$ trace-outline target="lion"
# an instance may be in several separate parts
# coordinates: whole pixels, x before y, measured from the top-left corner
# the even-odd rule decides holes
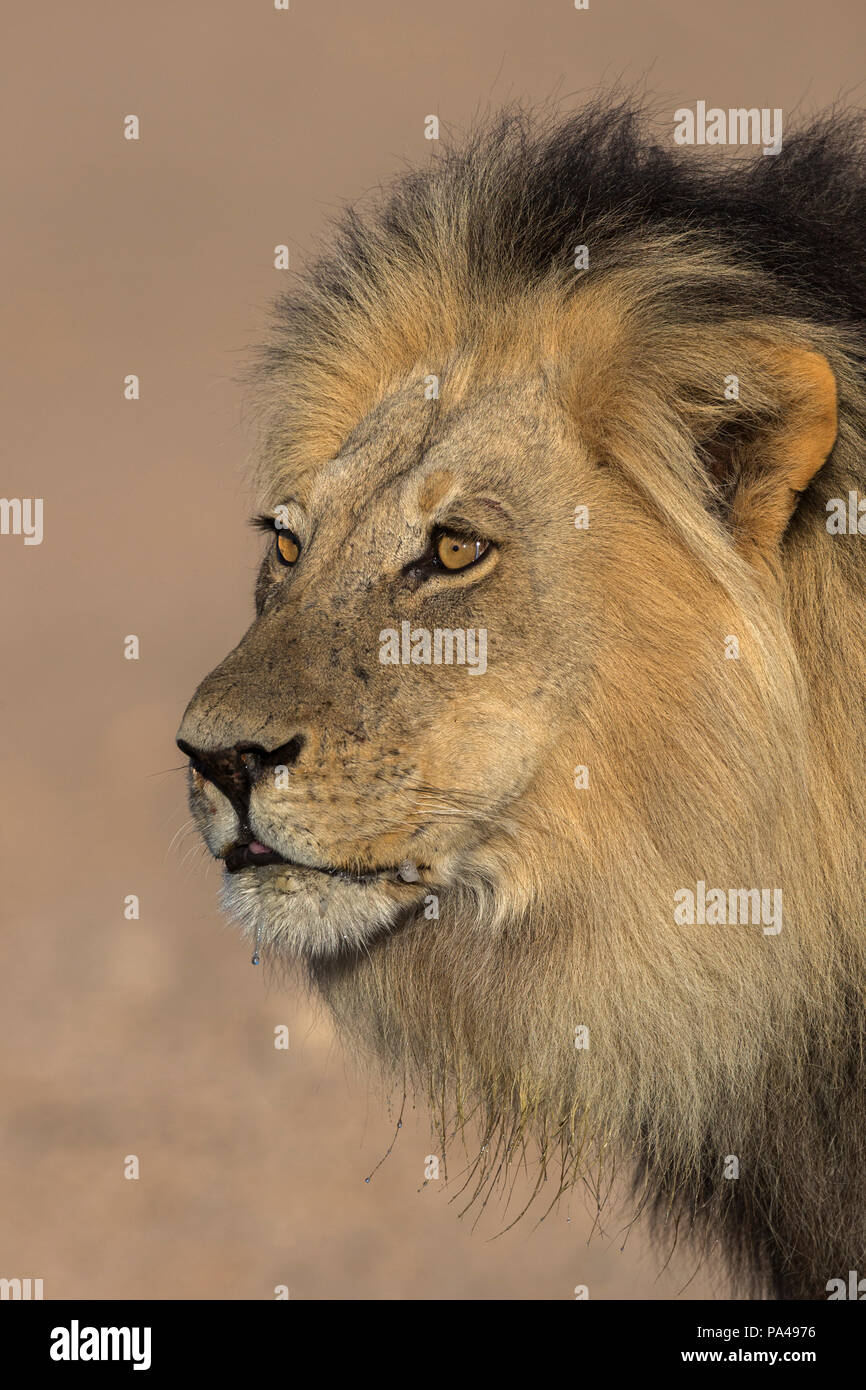
[[[436,1122],[476,1126],[479,1191],[533,1144],[552,1198],[588,1174],[633,1174],[633,1206],[719,1254],[738,1295],[817,1299],[866,1262],[864,820],[866,816],[866,564],[866,433],[863,122],[837,112],[787,137],[777,156],[720,157],[656,144],[639,109],[603,101],[566,118],[511,109],[452,143],[339,224],[331,247],[282,301],[255,368],[256,476],[266,540],[250,630],[193,695],[177,739],[190,764],[192,810],[210,853],[224,863],[224,906],[268,960],[299,960],[352,1048],[433,1098]]]

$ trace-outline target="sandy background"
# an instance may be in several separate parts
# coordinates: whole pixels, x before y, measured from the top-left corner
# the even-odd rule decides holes
[[[2,496],[44,497],[45,541],[38,547],[0,536],[2,619],[2,942],[0,946],[0,1277],[42,1277],[46,1297],[269,1298],[281,1283],[298,1299],[568,1299],[579,1282],[596,1298],[671,1298],[690,1280],[695,1264],[679,1255],[660,1279],[644,1238],[613,1220],[587,1245],[592,1220],[581,1198],[494,1241],[496,1217],[473,1234],[440,1181],[419,1192],[430,1145],[423,1115],[408,1115],[395,1150],[368,1185],[363,1180],[391,1143],[394,1122],[299,991],[271,989],[215,908],[217,871],[184,828],[188,811],[173,735],[188,694],[247,626],[259,540],[247,529],[238,366],[281,282],[272,247],[285,241],[297,266],[314,249],[327,215],[413,159],[428,157],[424,116],[460,126],[480,107],[559,93],[567,106],[601,81],[646,82],[664,110],[695,103],[813,109],[858,90],[866,26],[861,0],[815,5],[769,0],[685,6],[672,0],[593,0],[587,13],[565,0],[293,0],[288,14],[264,0],[7,5],[3,102]],[[141,400],[123,400],[123,376],[140,374]],[[140,142],[121,138],[126,114],[141,117]],[[140,921],[124,920],[124,895],[140,895]],[[709,1271],[699,1272],[688,1295],[711,1297]],[[140,637],[140,661],[123,660],[123,638]],[[123,1179],[125,1155],[139,1156],[140,1180]],[[273,1049],[276,1025],[289,1026],[290,1051]]]

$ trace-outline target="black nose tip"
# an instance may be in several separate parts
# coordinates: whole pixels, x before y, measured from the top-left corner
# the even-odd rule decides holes
[[[226,795],[241,818],[246,819],[251,787],[265,766],[293,766],[297,761],[304,743],[303,735],[298,735],[271,751],[252,743],[240,743],[231,747],[213,750],[198,749],[179,737],[176,744],[198,772]]]
[[[260,764],[260,756],[266,752],[252,745],[243,748],[239,745],[215,750],[198,749],[179,738],[178,747],[189,759],[194,769],[211,782],[229,799],[240,818],[246,820],[251,784]]]

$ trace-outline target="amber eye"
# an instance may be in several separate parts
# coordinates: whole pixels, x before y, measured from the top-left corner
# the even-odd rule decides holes
[[[452,571],[465,568],[475,563],[489,548],[489,542],[465,538],[442,531],[434,538],[434,548],[437,559],[444,568]]]
[[[300,556],[300,543],[292,531],[281,530],[276,533],[276,548],[278,557],[284,565],[294,565]]]

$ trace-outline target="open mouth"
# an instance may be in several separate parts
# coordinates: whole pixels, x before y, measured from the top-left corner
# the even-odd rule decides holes
[[[285,863],[289,862],[276,851],[256,840],[245,842],[237,842],[232,845],[224,857],[226,870],[230,873],[234,873],[249,867],[260,867],[271,864]]]
[[[385,878],[396,879],[404,883],[410,884],[419,881],[423,867],[407,861],[398,866],[375,867],[361,872],[355,872],[341,866],[313,865],[289,859],[270,847],[256,840],[235,842],[223,857],[227,873],[236,873],[247,868],[259,868],[271,865],[285,865],[306,872],[323,874],[345,881],[360,884],[375,882]]]

